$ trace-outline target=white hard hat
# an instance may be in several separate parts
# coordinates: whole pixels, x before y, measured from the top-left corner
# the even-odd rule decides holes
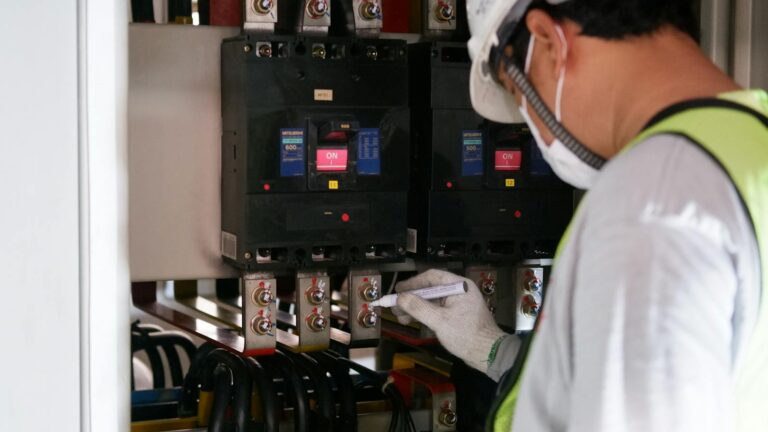
[[[470,75],[470,94],[473,107],[482,116],[492,121],[500,123],[523,123],[525,119],[520,115],[518,106],[512,94],[503,87],[494,77],[497,72],[489,63],[491,51],[500,44],[498,33],[504,27],[516,27],[524,17],[527,10],[533,0],[467,0],[467,14],[471,35],[468,46],[470,56],[473,60]],[[559,4],[570,0],[546,0],[551,4]]]

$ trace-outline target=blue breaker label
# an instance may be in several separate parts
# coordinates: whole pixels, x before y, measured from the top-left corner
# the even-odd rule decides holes
[[[358,146],[357,173],[360,175],[381,175],[380,144],[380,130],[377,128],[369,128],[367,129],[361,129],[358,133]]]
[[[283,177],[296,177],[305,175],[305,146],[304,129],[294,128],[289,129],[280,129],[280,175]]]
[[[466,130],[462,132],[462,176],[479,176],[483,175],[483,136],[482,131],[476,130]]]

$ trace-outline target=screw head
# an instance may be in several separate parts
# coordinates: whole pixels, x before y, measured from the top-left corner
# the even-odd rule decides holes
[[[315,287],[308,290],[307,295],[308,300],[311,304],[318,305],[322,304],[325,299],[325,290],[320,288]]]
[[[252,46],[249,44],[247,44],[243,46],[243,51],[246,53],[250,53],[252,50]]]
[[[480,287],[481,292],[485,295],[491,295],[495,293],[496,289],[496,282],[495,280],[490,278],[486,278],[481,282]]]
[[[360,291],[361,297],[365,300],[370,302],[378,299],[379,295],[379,290],[375,283],[376,282],[369,282],[364,284],[360,287]]]
[[[541,280],[535,277],[531,279],[528,282],[527,286],[529,290],[533,292],[537,292],[541,290],[543,288],[543,284]]]
[[[442,410],[439,417],[439,422],[445,426],[452,426],[456,425],[457,421],[457,415],[455,411],[451,409],[447,408]]]
[[[261,317],[255,317],[251,323],[251,327],[254,332],[258,334],[263,335],[271,334],[273,327],[273,323],[269,318]]]
[[[532,317],[537,317],[540,311],[540,306],[535,298],[531,295],[527,295],[522,299],[521,306],[521,311],[526,315]]]
[[[273,0],[253,0],[253,7],[256,13],[264,15],[269,13],[273,6]]]
[[[260,56],[263,57],[272,57],[272,50],[271,45],[267,44],[264,44],[259,46],[258,51]]]
[[[270,290],[265,288],[261,288],[254,291],[252,297],[253,302],[258,305],[263,306],[267,306],[271,304],[274,300],[274,296]]]
[[[251,260],[253,258],[253,254],[251,252],[247,251],[243,255],[246,260]]]
[[[366,311],[362,311],[358,318],[359,323],[364,327],[371,328],[375,327],[378,321],[378,315],[373,311],[370,310]]]
[[[310,16],[315,19],[321,18],[327,13],[328,7],[327,0],[313,0],[307,4],[307,11]]]
[[[455,12],[453,6],[449,4],[444,4],[437,7],[436,12],[436,17],[438,21],[446,22],[454,19]]]
[[[327,53],[325,47],[321,45],[317,45],[313,47],[312,52],[312,56],[315,58],[321,59],[325,59],[327,55]]]
[[[323,316],[316,313],[312,313],[307,319],[308,327],[312,330],[316,332],[320,332],[326,329],[327,325],[327,319]]]
[[[366,20],[373,20],[379,18],[381,13],[381,7],[377,4],[372,2],[369,2],[361,4],[360,9],[360,15]]]

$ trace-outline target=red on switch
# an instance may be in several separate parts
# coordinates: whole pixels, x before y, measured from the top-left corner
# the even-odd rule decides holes
[[[522,150],[496,150],[495,155],[495,171],[518,171],[521,169],[522,157]]]
[[[318,149],[316,154],[317,168],[318,171],[347,171],[348,153],[348,149],[343,149],[339,148],[337,149]]]
[[[347,213],[343,213],[341,216],[341,221],[345,223],[350,221],[351,218],[349,214]]]

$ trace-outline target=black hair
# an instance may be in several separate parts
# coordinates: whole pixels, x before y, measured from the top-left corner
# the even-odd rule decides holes
[[[690,35],[693,39],[698,40],[700,27],[695,10],[695,0],[573,0],[557,5],[552,5],[544,0],[536,0],[531,7],[542,9],[558,20],[569,19],[579,24],[582,28],[583,35],[612,40],[619,40],[634,36],[641,36],[651,34],[666,26],[671,26]]]
[[[693,0],[573,0],[557,5],[551,5],[545,0],[535,0],[529,9],[540,9],[546,12],[554,19],[560,21],[567,19],[580,25],[582,35],[611,40],[619,40],[651,34],[669,25],[689,35],[695,40],[699,40],[700,24],[697,18],[697,2]],[[523,19],[519,28],[512,40],[514,63],[523,66],[530,35]]]

